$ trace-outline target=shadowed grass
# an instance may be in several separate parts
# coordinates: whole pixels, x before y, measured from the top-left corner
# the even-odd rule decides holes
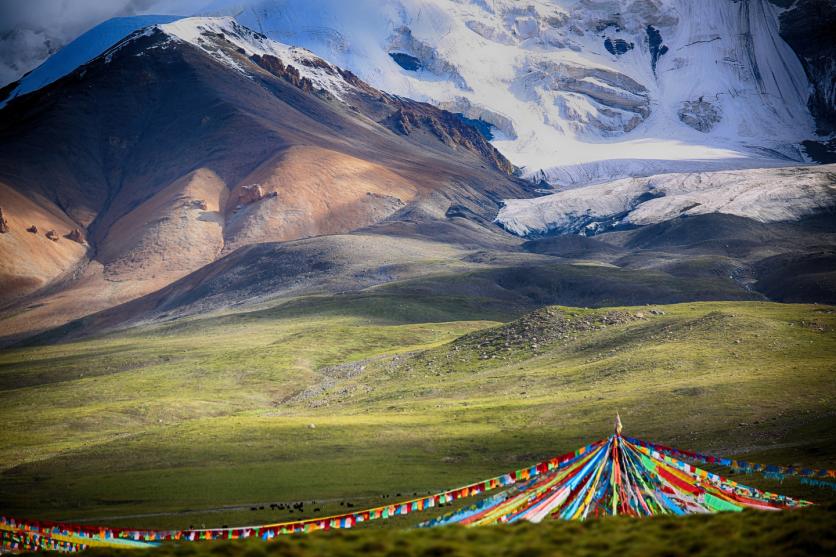
[[[313,534],[282,537],[268,543],[257,540],[242,542],[208,542],[169,546],[148,550],[87,550],[86,556],[122,555],[137,557],[189,556],[304,557],[308,556],[331,557],[356,555],[420,557],[440,556],[569,557],[616,555],[624,557],[737,556],[779,557],[833,555],[836,550],[836,506],[778,513],[749,511],[734,513],[641,519],[619,517],[588,521],[583,523],[556,521],[539,524],[523,524],[474,528],[449,527],[424,530],[369,530],[318,532]]]

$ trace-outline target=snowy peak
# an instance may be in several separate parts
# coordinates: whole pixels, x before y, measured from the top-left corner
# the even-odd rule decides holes
[[[169,50],[195,53],[213,59],[223,72],[235,72],[254,82],[270,85],[277,78],[306,93],[328,102],[335,100],[354,114],[360,114],[399,135],[422,134],[434,146],[439,141],[455,149],[464,149],[480,157],[505,174],[514,172],[513,165],[490,144],[487,137],[466,119],[431,105],[390,95],[372,87],[352,73],[331,64],[305,49],[286,45],[245,27],[229,16],[168,19],[162,23],[152,21],[142,28],[141,23],[149,23],[148,18],[139,18],[135,24],[121,25],[122,30],[137,29],[108,48],[114,35],[111,24],[100,26],[105,32],[101,38],[93,30],[80,39],[86,56],[76,56],[76,61],[85,59],[97,51],[102,51],[83,66],[62,65],[63,75],[73,74],[80,79],[86,79],[87,71],[94,66],[109,74],[130,66],[133,72],[145,71],[134,67],[135,58],[146,56],[172,61],[177,56],[167,56]],[[118,70],[107,69],[118,62]],[[57,71],[52,74],[56,80],[60,77]],[[79,50],[74,43],[69,48]]]
[[[202,50],[220,62],[243,73],[247,73],[246,69],[227,53],[230,47],[249,58],[276,57],[283,65],[292,66],[300,79],[307,79],[316,89],[325,89],[338,97],[350,86],[337,69],[304,48],[296,48],[278,42],[244,27],[230,17],[135,16],[111,19],[93,28],[65,47],[15,84],[10,87],[8,94],[0,103],[0,109],[15,97],[38,90],[73,72],[101,56],[109,63],[114,54],[140,37],[149,36],[157,32],[167,35],[169,39],[192,45]]]
[[[379,90],[432,104],[475,121],[486,129],[494,145],[532,179],[566,187],[659,173],[783,166],[810,162],[799,144],[815,136],[815,126],[807,104],[812,89],[800,60],[779,35],[779,8],[768,0],[533,0],[523,3],[512,0],[214,0],[202,11],[214,17],[124,18],[99,25],[53,57],[11,89],[6,99],[40,88],[105,52],[132,32],[159,32],[203,50],[221,63],[247,74],[240,53],[263,67],[274,57],[315,88],[325,89],[340,99],[357,84],[336,67],[345,68]]]
[[[285,66],[292,66],[300,79],[308,79],[315,89],[324,89],[338,97],[351,86],[347,83],[338,69],[306,49],[289,46],[271,39],[239,24],[231,17],[192,17],[154,26],[154,28],[177,40],[196,46],[220,62],[245,74],[249,71],[230,56],[227,51],[230,46],[247,57],[261,61],[266,57],[274,57]]]

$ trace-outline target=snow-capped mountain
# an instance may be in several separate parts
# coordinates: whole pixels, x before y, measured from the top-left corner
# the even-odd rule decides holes
[[[176,20],[178,16],[152,16],[121,17],[110,19],[86,32],[47,59],[17,82],[10,85],[6,96],[0,99],[0,109],[13,98],[39,89],[70,73],[82,65],[92,60],[135,31],[157,24],[167,23]]]
[[[531,176],[565,186],[627,175],[648,175],[663,172],[782,165],[806,160],[797,144],[813,135],[814,123],[806,104],[812,88],[796,55],[778,34],[779,7],[767,0],[532,0],[524,3],[508,0],[317,0],[219,0],[204,8],[209,13],[233,13],[241,22],[269,36],[306,47],[386,91],[430,102],[493,125],[495,146]]]
[[[45,321],[108,306],[160,288],[234,251],[254,245],[346,233],[369,227],[395,228],[424,227],[428,236],[444,234],[483,245],[505,235],[492,221],[502,198],[530,196],[531,184],[512,176],[513,167],[476,129],[448,111],[382,92],[304,49],[284,45],[243,26],[230,17],[151,21],[109,46],[113,22],[80,38],[67,52],[77,52],[80,66],[47,64],[15,85],[26,88],[31,80],[61,77],[34,91],[14,96],[0,112],[0,304],[26,296],[46,285],[61,281],[60,300],[43,306]],[[446,219],[452,207],[462,223],[462,233]],[[77,293],[64,297],[65,287]],[[102,52],[83,63],[96,49]]]
[[[285,63],[295,64],[301,78],[307,78],[318,88],[323,88],[338,96],[340,92],[351,86],[335,69],[307,50],[288,46],[245,28],[230,17],[135,16],[114,18],[95,27],[79,37],[12,86],[6,98],[0,101],[0,108],[16,97],[42,88],[71,73],[80,67],[101,56],[111,57],[115,49],[124,48],[132,39],[158,32],[163,33],[171,40],[185,42],[198,47],[218,60],[243,72],[244,68],[207,39],[207,35],[221,35],[247,56],[276,56]]]
[[[781,276],[830,263],[819,247],[833,242],[817,235],[834,201],[832,169],[811,166],[706,173],[705,168],[785,165],[791,132],[803,129],[810,115],[791,102],[770,105],[768,94],[742,88],[716,106],[705,100],[678,107],[661,94],[662,72],[676,43],[667,33],[677,24],[662,11],[598,24],[604,54],[591,54],[593,23],[570,23],[594,3],[584,1],[572,15],[545,17],[533,8],[508,20],[509,3],[422,3],[432,9],[411,13],[404,1],[390,0],[377,12],[362,2],[308,18],[334,18],[349,29],[357,29],[359,44],[296,20],[296,42],[324,45],[377,80],[462,113],[465,117],[382,90],[305,48],[281,43],[240,23],[259,14],[251,10],[223,16],[106,21],[2,93],[0,118],[0,305],[27,308],[0,322],[10,334],[49,328],[103,309],[96,321],[104,328],[195,313],[302,292],[346,291],[454,269],[489,270],[487,292],[526,290],[530,274],[551,283],[552,268],[530,273],[519,264],[551,267],[549,258],[612,241],[607,263],[653,269],[673,256],[657,254],[628,261],[623,225],[656,234],[673,227],[697,241],[721,223],[724,243],[764,246],[737,262],[712,252],[721,272],[744,266],[755,276],[766,255],[796,254]],[[540,187],[516,177],[513,166],[485,137],[486,126],[495,132],[494,143],[520,155],[544,153],[564,183],[600,181],[610,175],[653,173],[669,167],[703,172],[576,188],[527,201]],[[538,236],[556,232],[603,232],[595,238],[542,238],[534,248],[508,232]],[[750,144],[727,130],[747,123],[776,133]],[[752,296],[737,282],[710,287],[719,296]],[[494,36],[466,12],[506,26],[506,35]],[[639,15],[668,4],[638,2],[630,17]],[[763,232],[774,227],[785,242],[777,248]],[[778,67],[763,83],[764,91],[780,83]],[[799,300],[832,299],[827,289]],[[586,117],[562,112],[586,105]],[[784,112],[798,109],[795,128]],[[738,98],[758,103],[745,112]],[[767,141],[775,142],[769,156],[762,154]],[[787,291],[782,278],[774,297]],[[455,31],[439,33],[446,21]]]
[[[280,42],[304,47],[382,90],[433,104],[489,124],[495,146],[530,177],[565,187],[627,176],[642,176],[665,172],[779,166],[807,161],[798,143],[813,137],[815,125],[807,105],[812,89],[799,59],[779,35],[780,7],[768,0],[534,0],[523,2],[509,0],[208,0],[200,10],[201,14],[234,16],[240,23]],[[38,88],[111,46],[118,35],[149,24],[141,17],[104,23],[57,54],[11,89],[9,98]]]

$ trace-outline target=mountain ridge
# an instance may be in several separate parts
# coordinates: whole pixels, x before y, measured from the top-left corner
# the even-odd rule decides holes
[[[475,225],[489,228],[501,197],[527,195],[530,185],[511,176],[509,163],[474,128],[440,109],[382,93],[305,51],[275,43],[225,19],[179,19],[176,28],[155,25],[135,33],[88,64],[43,89],[16,98],[4,108],[0,132],[0,183],[17,191],[22,208],[1,204],[10,229],[0,240],[2,281],[18,288],[3,290],[6,304],[63,277],[83,288],[91,304],[65,314],[105,307],[154,290],[246,244],[349,232],[391,219],[443,221],[450,204],[462,205],[481,217]],[[42,235],[54,228],[62,235],[78,227],[82,243],[61,238],[51,242]],[[77,303],[64,291],[52,314]],[[35,216],[41,208],[61,218],[53,223]],[[261,66],[269,55],[271,72]],[[100,291],[80,286],[98,283]],[[42,264],[27,270],[26,261]],[[409,130],[397,125],[408,120]],[[39,232],[26,232],[34,224]]]
[[[411,281],[428,281],[422,288],[460,289],[455,280],[474,280],[460,295],[467,297],[479,292],[521,303],[516,296],[555,302],[549,288],[586,290],[608,300],[621,299],[611,267],[620,268],[639,284],[670,280],[677,297],[671,300],[761,297],[752,285],[767,272],[762,262],[777,256],[781,271],[768,278],[770,298],[791,297],[805,301],[830,300],[829,254],[816,256],[816,231],[801,226],[774,249],[762,244],[748,226],[729,238],[733,244],[760,246],[750,254],[718,253],[706,243],[678,255],[661,243],[639,248],[623,244],[622,229],[675,223],[699,231],[705,219],[685,220],[686,216],[721,210],[712,205],[729,180],[711,189],[709,182],[721,174],[753,185],[739,215],[758,220],[758,211],[779,210],[774,220],[809,217],[833,204],[833,191],[827,187],[827,167],[747,170],[634,180],[637,190],[619,197],[598,194],[606,184],[550,194],[549,186],[519,179],[518,172],[465,113],[457,114],[376,88],[305,49],[280,44],[228,17],[198,17],[153,24],[135,31],[88,63],[39,90],[15,97],[0,113],[0,187],[13,192],[20,207],[1,203],[10,230],[0,238],[0,278],[4,284],[4,344],[69,324],[98,330],[222,309],[224,304],[249,305],[283,300],[298,294],[353,292]],[[512,207],[540,207],[554,199],[581,196],[616,205],[598,215],[590,203],[573,209],[584,226],[569,225],[563,232],[578,232],[591,222],[603,243],[529,249],[507,218]],[[791,289],[786,278],[795,268],[807,273],[817,262],[823,267],[819,285],[808,295]],[[253,265],[248,256],[271,262],[257,280],[227,294],[222,290]],[[781,200],[752,194],[772,174],[786,178]],[[203,281],[216,276],[215,297],[198,304]],[[689,271],[708,281],[690,288],[680,281]],[[668,207],[656,218],[637,218],[652,207]],[[804,185],[793,178],[808,174],[826,182]],[[630,174],[629,162],[613,160],[600,169],[604,175],[617,162]],[[367,238],[378,238],[386,248],[380,252]],[[578,276],[585,276],[591,284],[581,289]],[[644,186],[680,180],[675,186]],[[639,87],[624,76],[622,86]],[[409,46],[403,30],[399,47]],[[588,266],[579,275],[573,264]]]

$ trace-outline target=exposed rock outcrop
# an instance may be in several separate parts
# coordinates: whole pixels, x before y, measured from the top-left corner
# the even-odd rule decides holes
[[[238,193],[238,205],[247,205],[259,201],[265,197],[262,187],[258,184],[250,184],[252,185],[242,186]]]
[[[404,69],[410,71],[419,71],[424,66],[419,59],[406,53],[396,52],[390,52],[389,55],[396,63]]]
[[[454,113],[460,113],[466,118],[473,120],[479,120],[499,130],[507,137],[514,139],[518,137],[512,119],[497,112],[488,109],[481,105],[473,104],[468,98],[461,96],[457,96],[452,100],[439,103],[439,107]]]
[[[704,133],[710,132],[721,120],[722,116],[719,107],[710,102],[706,101],[701,97],[697,100],[683,102],[678,114],[680,120],[687,125],[695,129]]]
[[[65,235],[65,238],[76,242],[80,244],[84,244],[85,240],[79,228],[75,228]]]
[[[780,15],[780,35],[793,49],[801,61],[814,89],[809,101],[811,111],[816,119],[820,131],[826,134],[836,131],[836,42],[833,38],[836,34],[836,0],[797,0],[791,7]]]
[[[36,234],[38,233],[38,229],[36,225],[33,225],[26,229],[26,230],[31,233]]]
[[[55,242],[58,242],[60,237],[56,230],[52,229],[48,231],[47,231],[45,235],[46,237],[47,238]]]
[[[654,75],[656,74],[656,69],[659,58],[668,52],[669,49],[667,45],[663,44],[662,36],[659,30],[651,25],[646,26],[646,32],[648,40],[648,44],[651,55],[651,64]]]
[[[452,113],[426,104],[404,99],[398,98],[391,101],[398,108],[388,119],[389,127],[400,134],[410,135],[416,127],[430,132],[447,145],[452,147],[461,146],[480,155],[491,162],[498,169],[509,174],[514,171],[513,165],[498,151],[491,144],[477,129]]]
[[[7,233],[9,229],[7,220],[5,218],[2,208],[0,208],[0,233]]]
[[[626,53],[634,48],[635,44],[620,38],[612,39],[608,37],[604,40],[604,45],[607,51],[614,55],[618,56]]]
[[[453,114],[430,105],[392,96],[373,88],[349,71],[332,66],[323,60],[316,58],[312,58],[301,62],[305,66],[314,67],[330,75],[341,77],[344,81],[356,88],[356,100],[361,104],[369,103],[370,110],[379,110],[379,102],[395,109],[395,113],[383,119],[385,124],[398,133],[408,136],[414,127],[420,127],[428,130],[449,146],[461,146],[486,158],[498,169],[509,174],[515,169],[512,164],[500,154],[478,130],[463,122]],[[305,92],[314,92],[314,85],[307,77],[302,77],[297,69],[290,65],[286,65],[278,57],[267,54],[263,55],[256,55],[249,57],[253,62],[273,75],[283,79]],[[444,66],[439,60],[424,65],[429,68],[438,66],[442,72],[452,71],[451,67]],[[261,199],[264,195],[248,201],[243,200],[238,203],[244,205]],[[462,89],[469,90],[463,80],[460,85]],[[315,91],[320,96],[329,96],[323,91]]]
[[[467,91],[471,90],[466,81],[455,66],[445,59],[441,53],[434,47],[416,38],[409,27],[403,26],[394,30],[389,39],[390,43],[390,52],[396,53],[398,57],[392,56],[397,63],[406,69],[415,68],[410,71],[421,69],[447,79],[459,89]],[[409,64],[403,65],[406,60]]]
[[[284,79],[296,87],[306,92],[310,92],[314,89],[313,84],[310,79],[301,76],[299,70],[291,65],[286,65],[277,57],[272,55],[266,54],[262,56],[256,54],[251,57],[252,61],[275,76]],[[324,62],[326,68],[336,73],[331,66]]]
[[[616,135],[631,131],[651,114],[649,91],[642,85],[625,74],[602,68],[591,68],[568,63],[556,63],[548,61],[541,61],[530,66],[529,71],[522,76],[515,85],[518,90],[532,92],[541,88],[553,96],[555,106],[559,107],[562,117],[567,119],[578,131],[594,135]],[[601,109],[591,112],[577,109],[577,95],[582,95]]]

